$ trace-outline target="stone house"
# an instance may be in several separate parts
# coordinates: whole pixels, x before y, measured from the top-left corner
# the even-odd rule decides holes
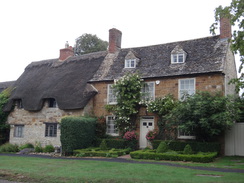
[[[237,77],[234,56],[230,49],[231,26],[228,20],[221,18],[221,24],[220,35],[150,46],[131,48],[121,48],[122,32],[116,29],[109,29],[109,46],[108,51],[97,52],[74,57],[72,46],[60,50],[60,58],[34,62],[27,66],[24,72],[16,82],[12,85],[13,91],[10,100],[5,110],[10,110],[13,104],[16,106],[10,114],[7,122],[11,125],[10,138],[10,143],[22,144],[28,142],[32,143],[51,144],[55,146],[60,146],[60,121],[63,116],[91,114],[106,117],[107,130],[107,134],[114,135],[119,135],[115,123],[115,116],[104,109],[106,104],[116,104],[116,97],[111,86],[115,80],[120,78],[128,72],[133,73],[138,72],[146,83],[142,91],[151,99],[159,97],[163,97],[168,94],[173,94],[175,98],[181,98],[183,93],[193,94],[197,91],[221,91],[223,95],[234,94],[234,85],[228,85],[229,80]],[[145,110],[141,110],[137,123],[137,128],[140,135],[139,143],[141,148],[146,147],[147,143],[145,136],[148,130],[156,128],[157,124],[157,117],[152,114],[148,114]],[[188,135],[179,133],[178,138],[183,139],[194,138]]]

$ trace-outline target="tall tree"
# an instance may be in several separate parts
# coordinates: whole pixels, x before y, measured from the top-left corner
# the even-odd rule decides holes
[[[232,0],[230,6],[225,7],[219,6],[219,7],[215,9],[215,22],[211,25],[210,30],[211,33],[215,34],[215,29],[217,28],[220,18],[224,17],[229,18],[233,26],[237,27],[237,28],[233,33],[231,41],[231,47],[235,54],[239,54],[240,56],[240,64],[239,71],[240,75],[238,79],[233,79],[231,82],[236,84],[236,91],[239,93],[240,89],[244,89],[244,73],[242,73],[242,71],[244,64],[244,17],[243,19],[244,13],[244,0]],[[244,96],[244,93],[242,93],[242,96]]]
[[[104,51],[106,50],[108,46],[108,42],[102,40],[95,35],[84,33],[86,34],[84,34],[76,39],[76,42],[74,47],[74,51],[76,55],[80,55],[88,53],[100,51]]]

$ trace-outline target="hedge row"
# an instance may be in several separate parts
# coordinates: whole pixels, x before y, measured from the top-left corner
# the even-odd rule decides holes
[[[74,152],[72,151],[76,149],[86,148],[92,146],[92,143],[95,138],[95,125],[97,121],[97,119],[96,118],[86,117],[66,117],[61,119],[61,136],[60,138],[62,146],[62,153],[65,155],[70,155]]]
[[[115,138],[110,138],[106,139],[97,139],[96,143],[95,144],[96,148],[97,147],[101,144],[102,140],[105,140],[108,148],[123,149],[129,148],[134,149],[132,150],[138,149],[138,140],[129,141],[123,140],[125,139]]]
[[[186,145],[189,144],[191,147],[193,151],[198,152],[216,152],[220,153],[221,146],[220,143],[213,143],[195,142],[190,142],[172,141],[165,141],[166,144],[168,144],[169,149],[176,151],[183,151]],[[162,140],[154,140],[152,143],[153,149],[157,149],[157,148]]]
[[[188,161],[206,163],[211,162],[216,158],[218,153],[216,152],[207,153],[197,154],[192,154],[190,155],[182,154],[164,153],[146,152],[143,150],[140,150],[132,152],[131,151],[130,156],[134,159],[142,159],[157,160],[161,160],[180,161]]]
[[[128,149],[121,149],[117,150],[113,149],[106,151],[91,149],[81,149],[77,150],[74,150],[74,155],[78,156],[79,157],[87,157],[91,156],[100,157],[116,157],[124,155],[129,153],[131,151]]]

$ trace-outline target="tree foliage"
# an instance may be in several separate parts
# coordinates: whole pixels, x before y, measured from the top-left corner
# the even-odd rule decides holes
[[[8,113],[3,110],[5,105],[8,101],[11,91],[10,89],[8,89],[4,90],[4,91],[0,93],[0,142],[1,144],[1,140],[2,138],[4,142],[5,140],[9,139],[5,136],[8,136],[9,129],[9,125],[7,124],[6,123],[7,117],[9,113]]]
[[[215,137],[218,136],[227,129],[231,127],[234,121],[237,119],[239,110],[237,105],[235,103],[230,97],[226,97],[219,94],[214,95],[207,92],[199,92],[183,101],[178,104],[167,117],[170,123],[170,125],[177,126],[182,130],[188,133],[192,134],[196,136],[197,140],[205,141],[209,141],[214,140]]]
[[[241,63],[239,69],[240,77],[231,81],[231,83],[235,83],[236,85],[236,91],[239,93],[240,89],[244,89],[244,73],[241,73],[244,63],[244,17],[243,19],[244,13],[244,1],[242,0],[232,0],[230,6],[225,7],[219,6],[219,7],[215,9],[215,22],[211,25],[210,30],[211,33],[215,34],[215,28],[216,30],[218,24],[221,17],[225,17],[230,19],[231,23],[237,27],[237,30],[234,30],[231,41],[231,47],[234,52],[235,53],[239,53],[240,55],[240,61]],[[242,95],[244,96],[244,92]]]
[[[83,35],[77,38],[75,42],[76,42],[74,47],[74,51],[76,55],[80,55],[88,53],[100,51],[104,51],[107,50],[108,44],[108,42],[102,40],[95,35],[89,34],[83,34]]]

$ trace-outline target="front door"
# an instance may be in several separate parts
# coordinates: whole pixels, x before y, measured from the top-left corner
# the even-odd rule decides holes
[[[140,121],[140,138],[139,142],[140,148],[145,148],[149,145],[147,139],[146,140],[146,135],[148,132],[149,131],[150,131],[154,129],[154,117],[150,116],[145,116],[147,117],[142,117]]]

